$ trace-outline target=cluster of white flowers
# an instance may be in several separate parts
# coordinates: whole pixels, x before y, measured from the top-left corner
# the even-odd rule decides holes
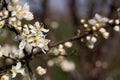
[[[84,19],[80,19],[82,20],[80,21],[83,25],[85,29],[86,32],[91,32],[91,34],[87,36],[85,37],[87,38],[81,39],[81,41],[85,41],[86,42],[87,40],[87,46],[92,49],[94,48],[94,45],[97,41],[98,35],[98,31],[101,35],[102,33],[103,38],[107,39],[109,37],[109,33],[106,29],[107,25],[106,27],[106,24],[109,24],[110,20],[106,17],[103,17],[98,14],[95,14],[94,18],[89,20],[88,19],[88,24]]]
[[[19,4],[19,0],[10,0],[10,1],[7,6],[8,7],[3,8],[3,9],[0,13],[0,17],[1,15],[0,20],[1,20],[0,23],[0,28],[2,28],[3,27],[5,23],[5,19],[9,20],[8,21],[7,23],[11,25],[12,27],[16,27],[14,28],[20,31],[21,31],[22,27],[21,19],[22,21],[22,19],[27,20],[32,20],[33,18],[33,16],[32,11],[31,13],[28,5],[27,3],[23,4],[25,5]]]
[[[48,66],[49,66],[51,67],[55,64],[60,67],[63,71],[68,72],[69,72],[75,69],[75,65],[74,62],[68,60],[62,56],[57,57],[59,58],[55,58],[53,59],[48,61]]]
[[[23,27],[23,31],[19,36],[19,38],[21,41],[19,45],[20,50],[21,49],[24,49],[27,44],[30,44],[30,46],[37,47],[41,48],[44,53],[47,53],[45,51],[49,49],[48,47],[48,43],[51,41],[45,38],[47,36],[43,34],[46,33],[50,30],[44,28],[41,24],[40,26],[40,24],[37,20],[37,23],[36,21],[34,25],[28,24],[29,25],[25,24]]]
[[[21,5],[19,0],[10,0],[8,1],[4,0],[0,0],[2,8],[1,7],[0,16],[0,29],[6,27],[12,31],[16,33],[15,41],[19,42],[19,48],[18,48],[15,46],[8,45],[0,46],[0,58],[10,59],[14,61],[11,62],[15,62],[17,63],[16,66],[12,66],[12,68],[7,71],[10,72],[6,74],[1,77],[1,80],[8,80],[11,78],[9,77],[11,74],[12,72],[12,78],[16,77],[17,73],[19,73],[23,75],[25,74],[24,68],[20,68],[22,67],[22,63],[24,60],[25,54],[26,54],[24,50],[23,49],[27,50],[26,49],[26,48],[29,44],[30,47],[32,47],[31,51],[35,48],[40,48],[45,54],[48,49],[49,51],[48,45],[50,41],[51,40],[46,39],[47,34],[45,33],[49,32],[49,30],[44,28],[44,25],[41,23],[37,21],[36,21],[34,25],[30,24],[22,24],[23,20],[29,21],[34,19],[34,17],[31,11],[30,10],[29,5],[27,3],[23,4],[21,2]],[[44,69],[39,67],[36,69],[39,71],[38,74],[42,75],[46,73],[47,72],[42,70]],[[26,55],[30,55],[29,53]],[[33,54],[32,52],[31,54]]]
[[[21,75],[25,75],[25,71],[24,68],[21,68],[22,66],[21,62],[19,62],[15,65],[17,66],[12,66],[12,69],[9,71],[13,74],[12,75],[6,74],[2,75],[2,78],[1,76],[0,80],[10,80],[10,78],[14,78],[15,78],[18,73],[23,74]],[[10,76],[11,76],[12,77],[10,77]]]
[[[17,29],[20,30],[22,25],[21,21],[22,19],[27,20],[32,20],[33,19],[33,15],[31,11],[30,13],[29,5],[27,3],[23,4],[24,5],[19,4],[19,0],[11,0],[11,2],[9,2],[7,8],[9,12],[10,12],[12,13],[8,15],[10,16],[9,19],[9,24],[10,24]]]

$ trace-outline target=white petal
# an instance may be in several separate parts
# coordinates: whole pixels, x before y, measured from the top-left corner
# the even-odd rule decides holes
[[[20,0],[12,0],[13,4],[17,4],[19,1]]]
[[[91,19],[87,22],[90,23],[88,24],[95,25],[96,21],[95,19]]]
[[[34,29],[35,31],[35,27],[32,25],[27,26],[31,29]]]
[[[41,28],[42,31],[46,33],[49,32],[49,29]]]
[[[25,70],[23,69],[19,69],[21,70],[17,71],[23,75],[25,74]]]
[[[30,20],[34,19],[33,14],[30,12],[26,12],[24,16],[24,17],[26,20]]]
[[[18,73],[13,72],[12,74],[12,78],[15,78],[17,74]]]
[[[20,69],[21,67],[21,62],[18,62],[16,66],[16,69]]]
[[[94,48],[94,44],[92,44],[88,45],[89,48],[92,49]]]
[[[23,10],[28,11],[29,11],[29,6],[26,2],[23,6]]]
[[[45,53],[46,55],[46,52],[43,48],[42,50],[44,54]]]
[[[110,20],[107,18],[102,18],[102,22],[108,22]]]
[[[103,18],[98,14],[95,14],[95,19],[100,20]]]
[[[44,43],[40,43],[38,46],[38,47],[43,48],[44,47]]]
[[[19,45],[19,49],[24,49],[24,48],[26,44],[27,43],[23,40],[22,40]]]
[[[36,31],[34,30],[29,30],[34,34],[36,34]]]

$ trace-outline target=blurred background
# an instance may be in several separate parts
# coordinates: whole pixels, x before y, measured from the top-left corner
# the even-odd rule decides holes
[[[41,55],[31,61],[31,66],[34,72],[36,71],[35,70],[36,66],[41,65],[45,68],[47,68],[47,74],[43,76],[40,76],[35,73],[36,79],[37,80],[120,80],[120,37],[119,33],[115,32],[111,29],[109,29],[110,35],[110,36],[107,40],[100,38],[96,44],[95,43],[95,48],[91,50],[92,49],[87,48],[85,44],[80,42],[80,40],[72,42],[73,46],[69,49],[67,48],[65,53],[69,56],[65,56],[65,60],[67,60],[75,64],[75,68],[74,70],[66,71],[59,66],[59,60],[55,65],[51,66],[53,62],[52,61],[57,59],[61,60],[64,58],[60,58],[55,56]],[[44,23],[46,28],[50,29],[50,31],[47,37],[51,40],[51,44],[64,39],[71,37],[76,34],[79,29],[80,29],[82,33],[82,26],[80,23],[80,19],[84,19],[87,20],[93,18],[96,13],[101,14],[99,15],[105,16],[111,19],[115,19],[118,18],[117,10],[120,6],[120,0],[20,0],[21,3],[27,2],[30,6],[30,8],[33,13],[35,18],[34,17],[34,21],[30,22],[33,23],[37,20],[42,22]],[[8,35],[10,36],[9,40],[6,36],[11,32],[9,32],[5,30],[1,33],[0,38],[0,43],[3,44],[7,43],[12,44],[15,42],[10,41],[10,37],[12,41],[13,40],[14,34],[12,35]],[[18,76],[18,78],[14,80],[20,80],[21,76]],[[75,53],[71,56],[70,53]],[[65,65],[68,67],[71,65]],[[22,79],[27,80],[27,78]]]

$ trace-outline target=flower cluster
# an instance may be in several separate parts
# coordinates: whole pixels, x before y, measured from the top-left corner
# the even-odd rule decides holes
[[[47,53],[44,51],[50,49],[48,47],[48,43],[51,41],[45,38],[47,36],[43,34],[46,33],[50,30],[44,28],[42,24],[41,26],[39,22],[35,22],[35,24],[34,25],[28,24],[29,25],[25,24],[23,27],[23,31],[19,36],[20,41],[21,41],[19,45],[20,50],[21,49],[24,49],[27,44],[28,44],[33,47],[37,47],[41,48],[44,53]]]
[[[12,63],[16,63],[16,66],[11,66],[12,68],[7,71],[6,69],[6,73],[8,74],[4,74],[1,78],[1,80],[9,80],[10,78],[14,78],[19,73],[23,75],[25,74],[24,68],[21,68],[26,63],[26,58],[28,55],[31,59],[32,57],[34,47],[35,48],[39,48],[43,51],[42,52],[46,53],[47,50],[49,50],[48,43],[49,45],[50,40],[46,39],[47,33],[49,30],[44,28],[44,25],[41,23],[37,21],[33,25],[31,24],[23,24],[23,21],[30,21],[34,19],[34,17],[31,11],[30,10],[29,5],[27,3],[23,4],[20,4],[19,0],[9,0],[8,2],[5,0],[0,0],[0,2],[2,5],[2,7],[0,13],[0,29],[3,28],[8,28],[8,29],[16,34],[15,39],[19,44],[19,48],[18,48],[15,46],[8,45],[0,46],[0,58],[4,58],[7,59],[12,60]],[[37,73],[41,74],[41,75],[46,73],[43,69],[39,67],[38,70],[40,71]],[[25,48],[29,45],[31,47],[32,47],[31,49],[29,48],[31,51],[30,55]],[[11,75],[12,73],[12,77]],[[24,64],[23,63],[24,61]]]
[[[110,21],[107,17],[103,17],[98,14],[95,14],[95,17],[92,19],[88,20],[88,24],[83,18],[81,21],[81,22],[84,27],[86,32],[90,32],[91,33],[84,38],[84,40],[82,37],[81,41],[83,41],[87,42],[88,47],[92,49],[93,47],[94,49],[94,45],[97,41],[97,39],[99,34],[97,33],[100,33],[103,37],[103,38],[107,39],[109,37],[109,33],[106,29],[107,26],[106,26],[109,22]]]
[[[1,15],[0,20],[1,20],[0,24],[0,28],[2,28],[4,25],[6,20],[4,19],[7,19],[7,24],[8,24],[13,27],[16,27],[14,28],[21,31],[22,27],[22,22],[20,21],[24,19],[25,20],[32,20],[33,18],[33,16],[32,11],[31,13],[28,5],[26,2],[24,5],[19,4],[19,0],[10,0],[10,1],[6,7],[3,7],[3,9],[0,13],[0,17]]]

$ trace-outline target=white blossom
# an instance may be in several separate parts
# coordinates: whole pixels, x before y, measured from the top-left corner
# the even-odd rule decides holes
[[[12,66],[11,73],[12,71],[12,78],[15,78],[18,73],[22,74],[23,76],[25,73],[24,68],[21,68],[22,66],[21,62],[19,62],[15,65],[17,66]]]
[[[105,25],[106,21],[107,23],[109,19],[105,17],[101,17],[99,14],[95,14],[95,17],[94,18],[89,20],[89,22],[88,20],[89,24],[93,25],[97,25],[96,24],[100,26],[103,25]]]
[[[44,28],[44,27],[45,26],[41,25],[40,24],[37,20],[34,25],[29,25],[29,28],[32,30],[30,30],[33,34],[37,35],[41,35],[42,37],[43,33],[42,32],[46,33],[50,30]]]

